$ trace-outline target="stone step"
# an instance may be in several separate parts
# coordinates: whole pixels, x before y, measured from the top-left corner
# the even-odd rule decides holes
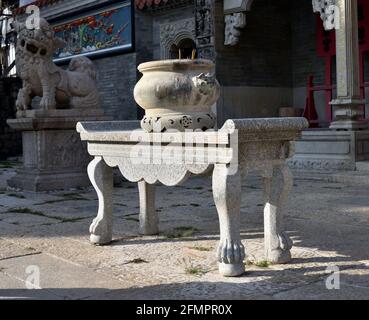
[[[369,161],[358,161],[360,162],[356,162],[356,170],[362,172],[368,172],[369,174]]]
[[[330,183],[340,183],[349,186],[369,186],[369,170],[367,171],[350,171],[328,172],[310,172],[294,171],[294,177],[297,181],[298,179],[303,180],[322,181]]]
[[[315,180],[334,183],[340,183],[351,186],[355,186],[359,185],[364,186],[369,186],[369,161],[361,161],[356,163],[356,171],[341,171],[329,172],[307,171],[293,170],[296,179],[309,180]]]

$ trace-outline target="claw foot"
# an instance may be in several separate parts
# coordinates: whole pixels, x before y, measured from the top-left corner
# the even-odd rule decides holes
[[[268,253],[267,259],[270,263],[275,264],[282,264],[287,263],[291,261],[291,255],[290,251],[293,245],[292,241],[286,233],[282,233],[278,235],[279,246],[278,247],[273,249],[269,252]]]
[[[103,222],[104,221],[98,218],[95,218],[92,223],[90,227],[90,235],[91,233],[90,239],[91,243],[95,244],[96,245],[105,245],[111,243],[112,239],[112,234],[111,229],[108,224]]]
[[[245,271],[245,267],[243,262],[245,257],[245,249],[243,245],[240,240],[229,240],[227,239],[220,242],[218,249],[218,253],[219,269],[220,274],[227,277],[232,277],[242,275]]]
[[[16,107],[17,111],[21,111],[26,110],[29,108],[29,98],[28,100],[25,96],[25,94],[21,89],[18,94],[18,96],[16,102]]]
[[[53,97],[48,96],[44,96],[41,100],[40,105],[41,108],[45,110],[54,109],[55,109],[56,103],[55,98]]]

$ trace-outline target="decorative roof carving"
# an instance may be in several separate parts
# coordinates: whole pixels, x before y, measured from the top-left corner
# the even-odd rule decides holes
[[[224,44],[227,46],[234,46],[239,42],[239,38],[241,34],[241,30],[246,26],[246,11],[250,10],[254,0],[224,0],[225,27],[225,40]]]
[[[312,0],[313,12],[315,13],[319,13],[321,18],[322,19],[325,30],[334,30],[339,22],[339,10],[336,4],[336,0]]]

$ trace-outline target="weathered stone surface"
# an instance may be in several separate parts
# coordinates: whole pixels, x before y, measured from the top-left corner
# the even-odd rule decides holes
[[[139,198],[137,184],[125,182],[113,191],[114,215],[113,246],[94,247],[90,244],[87,225],[92,221],[97,209],[96,195],[93,189],[68,191],[68,193],[78,193],[92,201],[75,201],[44,203],[49,200],[60,200],[65,192],[36,193],[22,192],[26,199],[21,199],[0,195],[0,212],[8,211],[8,207],[1,207],[5,198],[9,207],[25,207],[52,215],[73,219],[81,215],[77,212],[90,213],[90,218],[67,222],[56,221],[35,227],[28,227],[26,214],[19,215],[19,224],[13,225],[0,221],[1,238],[10,239],[17,247],[13,253],[23,252],[19,248],[31,248],[86,268],[84,272],[92,274],[88,281],[90,288],[100,289],[92,292],[87,291],[87,297],[101,299],[298,299],[313,298],[313,294],[322,297],[352,298],[360,296],[366,300],[364,288],[367,284],[367,272],[369,249],[367,244],[369,219],[367,204],[368,186],[347,186],[343,184],[296,179],[291,192],[284,216],[285,230],[295,244],[291,250],[292,260],[289,264],[258,267],[253,264],[265,260],[263,232],[263,182],[252,173],[242,183],[243,191],[241,201],[240,227],[242,244],[247,248],[247,262],[245,275],[238,278],[224,278],[219,275],[215,253],[219,238],[219,227],[216,221],[217,212],[212,197],[211,179],[194,178],[177,187],[156,186],[156,198],[161,200],[157,206],[160,222],[158,236],[139,236]],[[25,285],[4,270],[0,274],[7,277],[1,284],[0,296],[22,296],[35,299],[45,297],[56,299],[60,296],[69,299],[86,296],[86,289],[82,292],[71,285],[71,293],[66,290],[22,292]],[[328,291],[324,285],[327,276],[326,267],[336,265],[341,269],[342,290]],[[120,288],[114,287],[108,279],[101,285],[100,274],[113,278]],[[79,272],[70,269],[70,279],[80,277]],[[176,231],[179,226],[191,231],[184,237],[183,231]],[[168,238],[176,232],[178,238]],[[41,217],[46,223],[49,219]],[[307,292],[310,286],[315,288]],[[0,173],[0,181],[4,178]],[[15,203],[11,206],[11,198]]]
[[[82,142],[75,131],[75,127],[77,122],[84,119],[88,121],[105,120],[109,118],[102,115],[102,111],[98,109],[83,110],[79,109],[72,109],[70,110],[28,110],[18,112],[18,116],[22,116],[21,118],[13,119],[9,119],[8,123],[12,128],[22,131],[23,149],[23,167],[19,168],[16,176],[12,177],[8,182],[9,187],[18,189],[34,191],[44,191],[90,186],[86,170],[86,166],[91,159],[86,151],[85,143]]]
[[[88,172],[91,182],[97,193],[99,205],[97,217],[94,220],[90,227],[91,238],[90,239],[93,244],[101,245],[108,244],[112,241],[112,227],[113,223],[112,208],[113,204],[112,201],[113,179],[112,168],[106,165],[101,157],[97,157],[88,165]]]
[[[76,133],[72,130],[42,130],[38,131],[24,131],[23,134],[23,168],[19,169],[17,175],[8,181],[8,185],[13,188],[25,190],[38,191],[42,191],[64,189],[81,186],[88,186],[86,170],[86,166],[90,159]]]
[[[23,86],[19,92],[16,104],[18,110],[16,119],[8,119],[7,123],[13,129],[22,131],[23,153],[23,167],[8,182],[8,186],[12,188],[34,191],[43,191],[81,187],[85,187],[89,185],[86,169],[87,164],[90,160],[89,156],[74,129],[78,121],[84,120],[88,121],[107,120],[100,108],[100,100],[96,82],[96,72],[93,64],[87,57],[77,57],[72,59],[67,70],[56,66],[53,60],[54,51],[63,45],[63,41],[55,37],[52,27],[43,17],[39,22],[40,26],[31,30],[27,29],[24,23],[14,21],[14,28],[17,33],[16,60],[17,71],[23,82]],[[41,97],[39,108],[31,109],[33,97]]]
[[[63,297],[58,296],[54,294],[47,290],[29,290],[25,288],[25,283],[22,281],[14,278],[10,276],[0,272],[0,301],[3,300],[63,300]]]
[[[137,84],[134,91],[134,95],[136,102],[147,112],[141,122],[141,127],[148,132],[163,132],[172,129],[183,131],[187,129],[199,129],[204,131],[213,128],[216,122],[216,118],[211,109],[218,99],[220,95],[220,86],[214,75],[214,64],[208,60],[177,59],[173,60],[154,61],[141,64],[137,69],[144,74],[141,79]]]
[[[73,299],[80,299],[90,297],[109,290],[114,288],[121,288],[120,283],[109,277],[98,273],[85,267],[79,266],[45,254],[31,255],[18,258],[16,260],[10,259],[1,261],[0,264],[4,272],[8,275],[26,282],[29,275],[25,272],[28,266],[36,266],[39,270],[40,279],[39,287],[48,291],[52,294],[62,298]],[[96,287],[90,288],[90,282],[94,282]]]
[[[0,250],[1,248],[0,255],[0,261],[6,260],[8,259],[21,257],[30,255],[39,254],[40,252],[35,249],[31,247],[25,247],[27,248],[18,245],[10,241],[7,241],[0,238]]]
[[[365,288],[356,286],[350,286],[344,285],[338,290],[326,290],[324,280],[317,281],[318,282],[284,292],[277,294],[272,296],[273,299],[280,300],[369,300],[369,288]]]
[[[337,171],[344,171],[355,170],[357,161],[369,160],[368,148],[369,131],[365,130],[357,131],[342,131],[326,130],[309,130],[303,131],[301,139],[295,142],[295,156],[289,162],[290,167],[297,170],[328,172]]]
[[[82,140],[87,140],[89,153],[96,158],[88,166],[90,179],[96,190],[99,200],[98,214],[90,228],[92,244],[106,244],[112,241],[112,208],[111,204],[113,180],[111,168],[118,167],[124,177],[130,181],[139,183],[140,199],[140,213],[139,217],[142,234],[156,234],[158,229],[158,218],[155,210],[153,189],[148,186],[159,182],[167,186],[175,186],[184,182],[192,175],[206,174],[213,170],[213,193],[219,216],[221,233],[217,254],[221,274],[225,276],[238,276],[244,272],[244,247],[241,243],[239,225],[241,186],[241,174],[246,175],[251,170],[260,170],[265,182],[265,245],[266,259],[273,263],[285,263],[289,261],[292,242],[283,229],[283,211],[287,196],[292,186],[292,177],[285,162],[292,154],[289,143],[298,137],[302,129],[308,126],[305,118],[283,118],[279,119],[248,119],[228,120],[219,132],[196,132],[192,134],[203,141],[207,138],[205,148],[203,143],[199,146],[183,146],[185,134],[180,132],[172,133],[147,133],[135,130],[124,130],[125,123],[78,123],[77,128]],[[170,146],[177,156],[173,158],[166,158],[165,141],[173,141]],[[156,145],[141,143],[153,140]],[[212,151],[214,157],[204,157]],[[188,162],[190,153],[194,153],[194,157]],[[283,179],[278,179],[279,171]],[[203,157],[195,157],[201,153]]]
[[[140,181],[138,184],[140,199],[140,233],[144,235],[154,235],[159,233],[158,225],[159,221],[158,214],[155,207],[155,186],[148,184],[144,181]]]
[[[26,28],[25,24],[18,22],[14,22],[14,26],[17,33],[16,60],[17,72],[23,82],[23,88],[19,91],[16,105],[18,110],[26,110],[30,108],[34,96],[42,97],[40,104],[40,108],[45,110],[54,109],[58,107],[86,108],[97,109],[100,107],[100,99],[96,84],[96,72],[93,64],[87,57],[76,57],[71,60],[68,70],[65,70],[55,65],[53,61],[54,50],[64,46],[64,41],[54,36],[52,28],[46,20],[42,18],[39,22],[39,27],[32,30]]]

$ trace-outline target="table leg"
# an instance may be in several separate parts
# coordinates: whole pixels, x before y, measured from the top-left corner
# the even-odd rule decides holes
[[[291,259],[291,255],[290,250],[293,244],[292,241],[284,231],[283,216],[287,199],[293,184],[293,177],[287,165],[283,165],[270,170],[264,174],[264,196],[265,200],[264,215],[265,254],[268,261],[276,264],[289,262]]]
[[[113,177],[113,170],[105,164],[104,160],[100,157],[96,157],[88,166],[88,173],[90,180],[96,191],[98,197],[99,205],[97,217],[93,221],[90,227],[90,231],[91,235],[90,239],[92,243],[99,245],[109,244],[112,240],[112,226],[113,222],[112,209]]]
[[[231,176],[227,165],[216,164],[214,169],[213,176],[213,194],[219,217],[220,227],[220,241],[217,254],[219,263],[219,271],[224,276],[238,276],[244,273],[245,269],[244,262],[245,254],[245,250],[240,237],[240,214],[241,180],[239,172]]]
[[[156,211],[155,204],[155,185],[150,185],[143,180],[138,183],[140,203],[140,214],[139,218],[140,222],[140,233],[144,235],[155,235],[159,233],[158,225],[159,221],[158,215]]]

